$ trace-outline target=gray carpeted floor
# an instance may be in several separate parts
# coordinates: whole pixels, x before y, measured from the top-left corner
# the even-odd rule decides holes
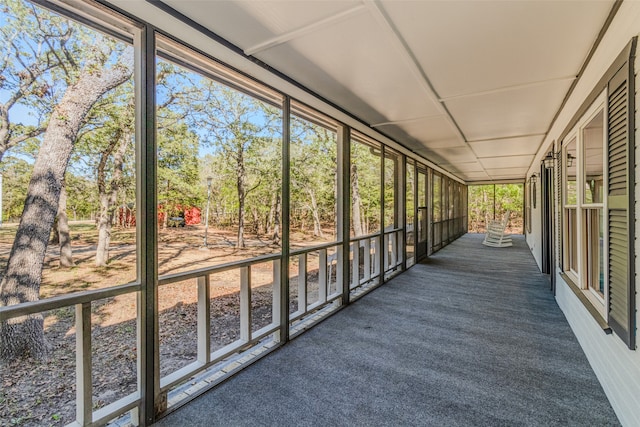
[[[552,296],[547,279],[540,274],[523,239],[516,237],[513,248],[489,248],[481,245],[482,235],[466,235],[434,255],[426,263],[417,265],[351,305],[223,384],[161,420],[158,426],[400,426],[593,426],[618,425],[618,421],[580,347]]]

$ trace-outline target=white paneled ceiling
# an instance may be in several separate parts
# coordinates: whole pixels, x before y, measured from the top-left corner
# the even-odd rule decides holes
[[[417,1],[389,0],[361,1],[237,0],[231,1],[161,0],[167,5],[242,49],[245,53],[258,59],[322,96],[377,130],[467,181],[523,179],[554,117],[587,57],[614,4],[613,0],[591,1]]]

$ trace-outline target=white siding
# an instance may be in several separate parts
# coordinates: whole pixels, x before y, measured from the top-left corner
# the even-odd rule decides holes
[[[586,309],[562,279],[557,276],[557,301],[582,347],[604,390],[615,412],[624,426],[640,426],[640,350],[629,350],[622,340],[614,334],[606,335]],[[562,131],[601,77],[627,43],[640,33],[640,2],[624,2],[579,82],[551,130],[543,146],[547,146],[559,138]],[[636,221],[635,253],[640,255],[640,206],[636,203],[635,215]],[[640,202],[640,169],[636,162],[635,177],[637,185],[635,190],[636,200]],[[539,251],[539,237],[529,236],[528,241],[534,243],[534,254]],[[640,134],[636,129],[636,160],[640,159],[640,150],[638,146]],[[640,121],[638,110],[640,98],[636,92],[636,128]],[[545,156],[547,151],[541,149],[536,158],[540,159]],[[640,273],[640,261],[636,255],[636,271]],[[636,60],[635,68],[637,73],[640,68],[640,60]],[[636,91],[640,88],[640,79],[636,76]],[[640,298],[636,292],[636,307],[640,307]],[[640,321],[636,310],[636,325]],[[533,166],[529,173],[535,172]],[[640,291],[637,278],[636,285]]]
[[[614,334],[606,335],[583,305],[558,275],[557,301],[582,347],[612,406],[621,422],[625,426],[640,426],[640,352],[629,350],[622,340]]]

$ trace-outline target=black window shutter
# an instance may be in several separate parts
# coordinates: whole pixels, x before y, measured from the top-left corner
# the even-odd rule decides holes
[[[635,47],[635,39],[629,51],[628,59],[609,81],[607,94],[608,114],[608,157],[608,200],[607,215],[609,235],[608,283],[609,291],[608,320],[612,329],[631,349],[635,349],[636,330],[635,319],[635,300],[634,211],[634,202],[635,145],[634,141],[635,129],[634,117],[635,109],[634,101],[635,95],[633,66]]]

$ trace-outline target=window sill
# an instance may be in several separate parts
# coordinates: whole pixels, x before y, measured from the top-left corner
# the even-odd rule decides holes
[[[589,313],[594,319],[602,329],[604,333],[608,335],[612,334],[612,330],[605,320],[599,312],[593,305],[587,296],[575,283],[567,274],[561,272],[560,275],[565,282],[571,290],[585,307]]]

